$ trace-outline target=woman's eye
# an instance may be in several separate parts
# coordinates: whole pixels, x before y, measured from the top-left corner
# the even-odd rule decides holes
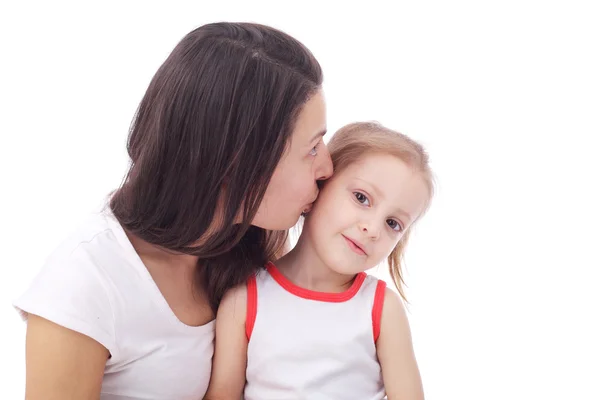
[[[358,192],[355,192],[353,193],[356,198],[356,200],[360,203],[364,205],[370,205],[368,198],[362,193]]]
[[[319,144],[316,145],[310,150],[309,155],[314,156],[315,156],[319,153],[317,153],[317,148]]]
[[[386,221],[389,227],[395,231],[400,232],[402,231],[402,227],[397,221],[392,219],[389,219]]]

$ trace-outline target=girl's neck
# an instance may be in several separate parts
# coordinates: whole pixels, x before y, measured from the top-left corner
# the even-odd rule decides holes
[[[355,275],[345,275],[336,272],[324,263],[315,250],[307,234],[303,233],[300,237],[296,246],[288,253],[276,262],[277,269],[291,282],[300,287],[314,291],[330,293],[340,293],[346,291],[353,283]]]

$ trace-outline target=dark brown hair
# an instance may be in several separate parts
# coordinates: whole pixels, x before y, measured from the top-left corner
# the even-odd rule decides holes
[[[111,199],[110,207],[121,225],[127,230],[143,240],[171,251],[199,256],[198,283],[205,291],[214,311],[227,289],[244,281],[279,250],[286,236],[284,232],[269,232],[251,225],[275,168],[288,146],[297,116],[303,105],[319,88],[322,82],[322,71],[317,61],[308,49],[292,37],[271,27],[248,23],[213,23],[196,28],[182,39],[155,74],[140,104],[131,126],[127,148],[132,164],[123,184]]]
[[[429,207],[434,193],[434,179],[429,163],[429,157],[422,145],[405,135],[385,127],[377,122],[357,122],[346,125],[336,132],[328,143],[328,148],[330,152],[335,173],[341,172],[351,164],[359,161],[367,155],[375,153],[392,155],[400,159],[421,176],[428,189],[429,197],[421,214],[403,233],[400,240],[388,257],[389,272],[399,293],[405,301],[407,300],[403,289],[405,285],[402,272],[403,257],[411,231],[416,223],[425,213]]]

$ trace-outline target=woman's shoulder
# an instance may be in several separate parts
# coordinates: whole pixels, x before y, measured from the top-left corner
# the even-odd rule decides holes
[[[113,215],[108,211],[103,210],[89,215],[88,218],[73,230],[59,245],[52,253],[47,260],[48,263],[65,261],[84,253],[93,256],[107,255],[119,258],[123,257],[128,258],[132,256],[131,251],[135,252],[125,233]]]
[[[62,241],[48,257],[33,280],[64,279],[79,278],[99,283],[108,280],[114,284],[121,280],[126,279],[128,274],[140,274],[141,261],[123,229],[110,211],[104,210],[91,214]]]
[[[116,300],[125,287],[130,284],[132,274],[139,274],[135,267],[136,254],[131,244],[127,247],[127,237],[114,218],[109,213],[101,212],[92,215],[66,238],[47,259],[25,291],[13,304],[25,319],[32,313],[68,328],[90,336],[112,351],[114,347],[114,305],[119,303]]]

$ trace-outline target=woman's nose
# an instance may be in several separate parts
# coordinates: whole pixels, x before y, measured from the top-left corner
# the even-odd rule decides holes
[[[319,165],[315,172],[316,172],[316,180],[325,180],[331,177],[333,173],[333,166],[331,158],[330,152],[326,150],[322,153],[322,157],[319,163]]]

